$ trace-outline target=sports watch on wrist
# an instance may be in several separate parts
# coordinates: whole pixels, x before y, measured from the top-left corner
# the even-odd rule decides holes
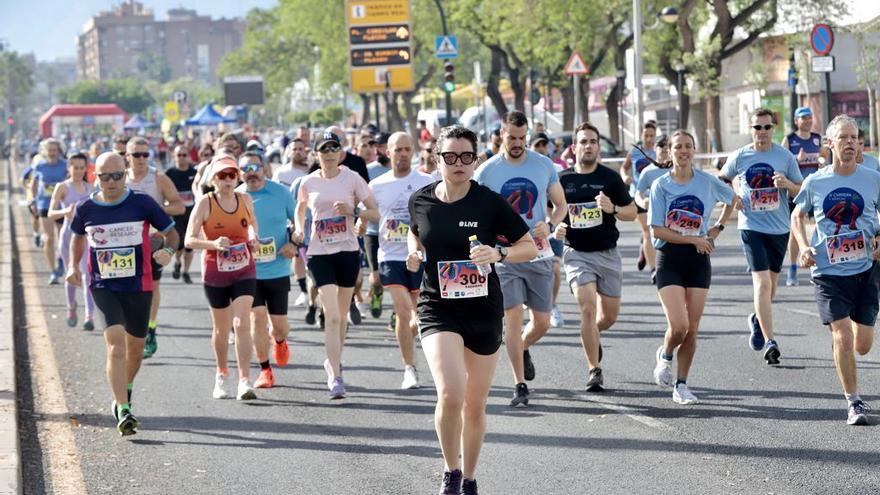
[[[502,262],[505,260],[508,255],[508,248],[503,246],[497,246],[496,249],[498,252],[500,256],[500,260],[498,261]]]

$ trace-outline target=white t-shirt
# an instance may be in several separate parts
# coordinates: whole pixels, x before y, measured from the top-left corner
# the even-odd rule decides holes
[[[300,169],[295,167],[290,163],[288,163],[276,169],[273,174],[272,179],[274,181],[282,184],[288,187],[299,177],[306,175],[306,172]]]
[[[405,261],[408,254],[406,238],[409,230],[410,219],[408,207],[410,196],[423,187],[436,182],[431,176],[412,169],[408,176],[399,178],[394,175],[393,171],[382,175],[371,181],[369,185],[377,202],[380,217],[378,234],[379,235],[378,261]]]

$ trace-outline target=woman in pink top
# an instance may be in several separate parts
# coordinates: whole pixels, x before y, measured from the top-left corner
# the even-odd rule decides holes
[[[334,134],[325,132],[318,141],[316,147],[321,168],[303,178],[299,189],[296,213],[296,228],[292,238],[295,243],[302,244],[307,208],[312,212],[311,238],[308,248],[308,266],[319,292],[325,318],[325,346],[327,357],[324,363],[331,399],[345,398],[345,388],[341,373],[341,358],[347,322],[344,316],[348,309],[360,269],[360,252],[354,228],[356,216],[365,221],[379,221],[379,215],[376,203],[366,182],[358,174],[338,164],[344,152],[338,139]],[[355,206],[362,202],[366,208],[358,211]]]

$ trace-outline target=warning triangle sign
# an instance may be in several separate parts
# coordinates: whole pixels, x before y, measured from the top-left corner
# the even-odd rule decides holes
[[[569,76],[589,74],[589,70],[580,54],[576,51],[574,51],[565,65],[564,70],[565,74]]]
[[[437,53],[444,54],[449,54],[456,53],[457,51],[448,38],[444,37],[439,47],[438,48]]]

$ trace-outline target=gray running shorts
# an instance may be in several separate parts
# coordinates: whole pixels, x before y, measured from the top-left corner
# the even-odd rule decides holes
[[[591,283],[596,283],[598,293],[604,296],[613,297],[621,297],[622,287],[622,262],[620,254],[616,247],[608,250],[591,252],[584,252],[578,251],[566,245],[563,254],[563,265],[567,282],[573,293],[576,291],[576,286],[585,285]]]
[[[550,312],[552,308],[552,291],[553,281],[552,258],[534,262],[504,264],[500,263],[495,265],[503,296],[504,308],[508,309],[520,305],[525,304],[534,311],[543,312]]]

